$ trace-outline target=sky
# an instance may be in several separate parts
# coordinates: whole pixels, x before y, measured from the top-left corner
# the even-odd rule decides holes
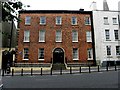
[[[95,1],[97,4],[97,8],[98,10],[102,10],[103,8],[103,0],[19,0],[25,5],[30,5],[29,9],[28,7],[24,8],[27,10],[79,10],[81,8],[85,9],[85,11],[89,11],[90,10],[90,6],[93,1]],[[110,10],[116,10],[117,12],[118,8],[118,3],[120,0],[107,0],[108,4]]]

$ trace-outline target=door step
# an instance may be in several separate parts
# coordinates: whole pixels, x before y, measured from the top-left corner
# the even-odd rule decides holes
[[[65,64],[57,63],[56,63],[52,65],[52,69],[55,70],[60,70],[62,68],[64,71],[66,68]]]

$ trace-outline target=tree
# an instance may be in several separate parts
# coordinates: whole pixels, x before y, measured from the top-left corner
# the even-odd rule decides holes
[[[22,9],[23,4],[19,1],[14,2],[16,1],[13,2],[11,1],[8,2],[2,2],[2,21],[8,21],[6,22],[11,21],[12,21],[16,19],[17,20],[19,20],[15,14],[18,12],[16,11]]]
[[[11,22],[10,34],[9,35],[7,34],[9,37],[10,41],[9,48],[9,52],[8,50],[7,54],[11,54],[10,50],[11,52],[11,48],[12,36],[14,21],[17,20],[15,21],[20,21],[18,17],[17,16],[18,11],[22,9],[23,4],[19,1],[16,0],[12,1],[13,0],[10,1],[6,2],[8,1],[0,2],[0,4],[2,11],[2,19],[1,17],[2,22]],[[5,34],[7,33],[4,32],[0,32],[0,33]],[[2,58],[0,57],[1,60],[0,60],[2,63]],[[8,59],[6,63],[4,63],[5,65],[8,61]],[[1,51],[0,51],[1,54],[3,52]],[[4,66],[3,64],[2,66]]]
[[[5,22],[11,22],[11,26],[12,24],[11,28],[11,32],[9,36],[10,40],[9,48],[9,52],[11,49],[12,35],[13,28],[14,20],[20,21],[18,17],[17,18],[17,14],[18,10],[21,10],[23,5],[20,1],[13,1],[15,2],[10,1],[8,2],[2,2],[2,21]]]

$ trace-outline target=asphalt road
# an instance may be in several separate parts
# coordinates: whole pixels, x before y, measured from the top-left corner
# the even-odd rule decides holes
[[[32,76],[4,76],[2,79],[4,85],[2,86],[5,88],[118,88],[118,84],[119,84],[118,82],[120,78],[118,77],[119,75],[119,71],[111,71],[107,72],[99,72],[89,73],[73,74],[56,75],[48,75],[42,76],[38,75]]]

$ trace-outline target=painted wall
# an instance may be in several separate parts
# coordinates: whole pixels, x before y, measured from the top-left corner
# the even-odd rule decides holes
[[[119,24],[113,25],[113,23],[112,18],[115,17],[118,19],[118,12],[116,11],[93,11],[93,18],[94,26],[95,38],[95,42],[96,56],[96,60],[100,61],[102,65],[103,61],[115,61],[120,60],[119,56],[116,56],[116,46],[120,45],[119,43],[120,41],[115,41],[114,30],[118,30],[119,28]],[[105,33],[105,29],[109,29],[110,31],[110,41],[106,41]],[[110,45],[111,47],[111,54],[110,59],[107,55],[106,46],[107,46]],[[107,25],[104,24],[104,19],[102,18],[107,17],[108,17],[108,20],[109,24]],[[120,31],[119,33],[119,40],[120,38]]]

